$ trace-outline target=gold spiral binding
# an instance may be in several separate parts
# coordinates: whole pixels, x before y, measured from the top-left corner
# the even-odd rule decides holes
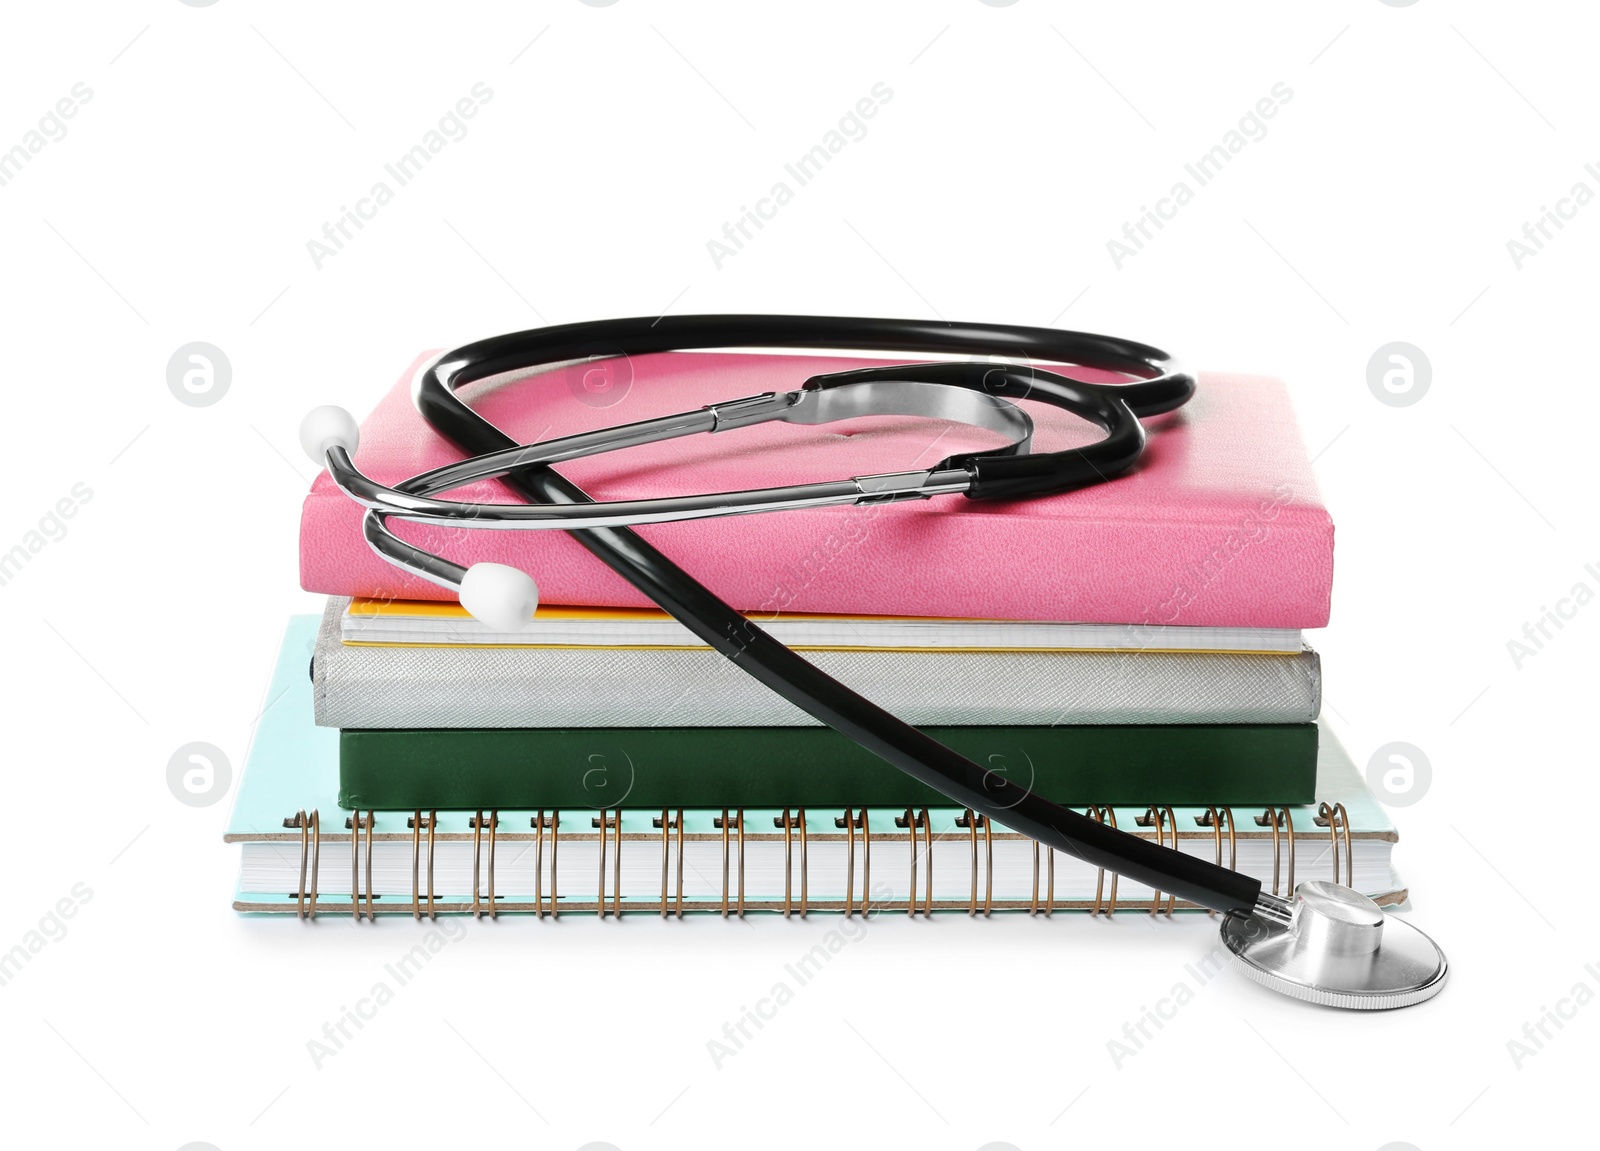
[[[1041,844],[1035,840],[1033,846],[1032,889],[1029,908],[1030,917],[1035,916],[1039,909],[1039,895]],[[1054,849],[1046,847],[1047,873],[1046,899],[1044,913],[1047,918],[1053,914],[1054,892],[1054,878],[1055,870]]]
[[[972,917],[978,913],[978,830],[982,828],[984,840],[984,855],[985,890],[983,913],[986,917],[991,914],[993,889],[992,826],[986,816],[976,813],[969,807],[956,820],[957,826],[968,830],[971,855],[971,883],[968,913]]]
[[[482,811],[478,810],[469,822],[473,834],[472,847],[473,851],[471,897],[470,911],[474,918],[481,918],[480,894],[480,876]]]
[[[805,810],[802,806],[798,811],[798,815],[801,849],[801,885],[800,916],[803,920],[808,915],[808,831]]]
[[[738,858],[738,882],[737,915],[742,918],[745,914],[745,825],[743,817],[743,810],[739,809],[736,813],[738,838],[737,842]]]
[[[613,853],[612,918],[621,918],[620,876],[621,868],[622,820],[621,808],[610,812],[601,808],[600,815],[591,820],[591,826],[599,828],[599,864],[597,892],[597,915],[603,919],[606,914],[606,894],[605,881],[606,859],[606,834],[608,829],[613,831]]]
[[[299,887],[296,893],[296,916],[301,919],[314,918],[316,913],[318,875],[320,860],[320,820],[318,810],[313,810],[309,815],[302,809],[294,817],[284,820],[284,827],[299,830],[301,851],[299,879]],[[309,911],[307,893],[307,876],[308,862],[310,871]]]
[[[1281,812],[1285,835],[1285,851],[1288,860],[1287,877],[1285,890],[1287,895],[1292,895],[1295,889],[1296,846],[1294,838],[1294,829],[1292,813],[1288,807],[1282,807]]]
[[[970,869],[971,885],[968,912],[969,916],[976,915],[978,872],[977,831],[972,809],[965,809],[962,815],[956,818],[956,826],[968,829],[971,855]]]
[[[856,906],[856,821],[850,808],[846,807],[843,817],[834,819],[835,828],[845,828],[845,919],[849,919]]]
[[[863,856],[863,888],[859,910],[863,916],[868,914],[869,906],[870,868],[870,826],[867,808],[862,808],[858,818],[853,809],[846,808],[843,817],[835,817],[835,826],[847,830],[847,880],[845,904],[845,915],[848,919],[857,911],[854,892],[856,830],[862,830]]]
[[[1351,841],[1350,823],[1348,813],[1343,804],[1336,802],[1333,806],[1339,820],[1344,850],[1345,864],[1345,886],[1353,888],[1353,857]]]
[[[1321,802],[1314,821],[1317,825],[1329,827],[1333,882],[1339,883],[1340,836],[1342,830],[1345,865],[1345,886],[1353,887],[1353,858],[1351,846],[1348,812],[1342,802],[1331,805]]]
[[[800,847],[800,887],[799,916],[805,917],[808,910],[808,835],[804,807],[792,812],[786,807],[780,816],[773,817],[773,827],[782,830],[784,835],[784,891],[783,918],[791,918],[794,910],[793,889],[793,853],[794,833],[798,830]],[[741,908],[742,904],[742,882],[741,878]]]
[[[729,905],[730,853],[729,830],[737,830],[737,893],[736,914],[742,918],[745,914],[745,826],[743,818],[743,809],[735,809],[730,826],[729,809],[722,809],[722,816],[714,821],[714,826],[721,830],[722,856],[722,889],[721,916],[727,918]]]
[[[1272,835],[1273,865],[1272,894],[1276,897],[1279,893],[1280,865],[1280,828],[1287,843],[1287,891],[1292,894],[1295,887],[1295,847],[1292,814],[1289,807],[1267,807],[1263,815],[1255,817],[1257,826],[1270,826]]]
[[[1039,896],[1041,845],[1036,839],[1033,843],[1033,859],[1032,890],[1029,909],[1030,917],[1036,915],[1039,909]],[[1045,847],[1047,866],[1047,882],[1044,915],[1049,918],[1053,913],[1055,865],[1054,848]]]
[[[1339,819],[1345,859],[1345,885],[1353,889],[1353,858],[1349,817],[1347,811],[1342,803],[1334,803],[1334,809]]]
[[[662,829],[662,867],[660,917],[666,918],[668,914],[668,875],[670,842],[669,833],[675,828],[677,835],[678,859],[676,873],[676,917],[681,919],[683,912],[683,837],[683,810],[678,808],[675,820],[669,817],[668,809],[663,809],[661,816],[653,821],[653,825]]]
[[[728,914],[729,882],[729,840],[728,809],[723,808],[721,817],[714,821],[714,826],[721,831],[722,888],[720,914],[725,919]]]
[[[351,816],[346,818],[345,823],[346,828],[351,831],[351,910],[352,918],[359,922],[361,916],[359,871],[361,827],[362,822],[360,810],[356,809]]]
[[[591,818],[591,826],[599,828],[600,832],[599,839],[598,872],[596,909],[598,917],[605,918],[605,886],[606,840],[607,823],[606,818],[606,809],[601,809],[599,817]]]
[[[1272,838],[1273,860],[1272,893],[1275,897],[1279,892],[1280,870],[1280,826],[1276,810],[1269,807],[1263,815],[1255,818],[1258,826],[1270,819]]]
[[[542,919],[545,915],[542,889],[543,883],[543,859],[545,836],[548,831],[551,845],[550,890],[550,914],[552,918],[558,918],[557,895],[557,854],[559,831],[559,810],[554,810],[548,818],[541,808],[529,822],[536,832],[535,855],[535,908],[536,918]]]
[[[530,826],[535,832],[535,858],[534,862],[535,880],[535,917],[542,920],[544,914],[542,894],[543,875],[542,870],[543,841],[544,837],[543,822],[543,810],[538,810],[530,820]]]
[[[408,826],[412,832],[412,889],[411,910],[414,920],[420,918],[419,895],[419,868],[421,817],[421,810],[414,810],[412,817],[408,821]]]
[[[489,852],[487,882],[487,892],[489,908],[489,915],[492,921],[497,918],[497,910],[495,889],[496,869],[496,847],[498,823],[498,809],[492,809],[490,813],[489,840]]]
[[[871,835],[869,811],[864,806],[861,810],[860,821],[862,834],[863,856],[862,893],[859,910],[863,917],[869,916],[871,903],[870,894],[870,867]]]
[[[365,870],[366,888],[366,916],[369,921],[374,921],[372,882],[373,859],[372,832],[376,821],[375,812],[368,811],[364,819],[359,809],[345,820],[346,828],[352,831],[352,854],[351,858],[352,876],[351,908],[352,916],[358,923],[362,916],[359,875],[361,832],[364,826],[367,833],[366,864]]]
[[[908,829],[909,861],[909,877],[907,915],[914,917],[916,913],[917,859],[918,845],[917,840],[918,820],[912,809],[908,807],[904,811],[903,815],[895,818],[895,827]]]
[[[1237,852],[1236,823],[1231,807],[1225,806],[1220,809],[1214,806],[1208,806],[1205,814],[1195,817],[1196,824],[1213,830],[1216,866],[1222,867],[1222,824],[1227,823],[1229,854],[1228,869],[1237,872]],[[1208,909],[1208,915],[1214,915],[1215,911]]]
[[[412,913],[414,919],[421,919],[419,879],[420,834],[425,826],[428,832],[427,845],[427,914],[430,919],[436,919],[434,881],[434,870],[437,817],[436,811],[430,811],[425,818],[419,808],[407,822],[412,832]]]
[[[1173,807],[1158,805],[1149,807],[1145,816],[1135,821],[1142,826],[1155,826],[1157,846],[1166,846],[1165,834],[1169,826],[1171,831],[1171,850],[1178,851],[1178,826]],[[1150,912],[1152,916],[1159,914],[1162,892],[1158,888],[1154,892]],[[1176,898],[1175,894],[1168,892],[1166,915],[1170,918],[1174,912]]]
[[[981,817],[983,821],[985,856],[985,892],[983,912],[985,917],[990,916],[992,910],[993,894],[992,822],[986,817]]]
[[[1107,824],[1115,830],[1117,826],[1115,811],[1113,807],[1096,805],[1087,809],[1085,814],[1100,823]],[[1106,871],[1101,867],[1098,871],[1094,902],[1089,913],[1096,916],[1100,915]],[[1111,880],[1109,905],[1107,909],[1107,916],[1115,915],[1117,908],[1118,873],[1112,871]]]
[[[894,815],[894,827],[906,829],[906,842],[910,858],[910,886],[907,890],[906,901],[906,914],[911,917],[917,915],[917,857],[919,849],[923,856],[922,919],[933,915],[933,823],[928,816],[928,807],[914,813],[908,806],[904,815]],[[923,843],[921,848],[917,847],[917,831],[922,831]]]
[[[1221,808],[1210,806],[1203,815],[1196,816],[1195,821],[1198,826],[1212,829],[1214,834],[1215,862],[1217,866],[1222,866],[1222,825],[1226,822],[1228,830],[1229,860],[1228,868],[1237,872],[1237,852],[1236,825],[1231,807],[1225,806]]]
[[[847,832],[847,880],[845,904],[845,916],[850,919],[854,908],[854,886],[855,870],[854,866],[855,848],[855,832],[858,826],[852,809],[847,808],[843,817],[836,817],[834,823],[836,827],[843,827]]]
[[[1038,908],[1039,878],[1040,845],[1035,839],[1032,849],[1033,864],[1032,871],[1032,884],[1029,911],[1030,917],[1036,916]]]
[[[784,833],[785,867],[784,877],[785,881],[783,914],[786,919],[791,916],[792,906],[792,822],[789,810],[786,806],[781,817],[782,829]]]
[[[498,810],[491,810],[486,822],[483,810],[477,810],[470,822],[473,832],[473,868],[471,914],[480,919],[485,908],[480,899],[480,868],[482,831],[486,824],[489,831],[489,856],[487,870],[487,911],[492,920],[497,918],[495,887],[495,865],[498,819]]]
[[[1053,915],[1054,905],[1055,865],[1055,853],[1053,848],[1049,848],[1047,859],[1047,901],[1045,914],[1047,918]]]
[[[933,879],[933,841],[931,829],[931,817],[928,809],[924,807],[919,814],[924,836],[924,919],[930,917],[932,909]]]
[[[785,808],[781,816],[774,818],[774,826],[782,829],[784,836],[784,898],[783,915],[785,919],[790,918],[792,906],[792,842],[793,822],[789,809]]]
[[[541,808],[529,822],[536,831],[535,885],[535,903],[536,917],[542,919],[544,915],[542,887],[543,865],[542,857],[546,833],[548,833],[551,847],[549,914],[553,920],[559,916],[557,899],[559,827],[559,810],[552,810],[548,818]]]
[[[667,917],[670,829],[667,809],[662,809],[660,816],[653,819],[653,826],[661,830],[661,879],[659,914],[662,919]]]

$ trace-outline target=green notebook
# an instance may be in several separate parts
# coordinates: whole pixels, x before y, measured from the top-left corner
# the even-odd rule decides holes
[[[344,730],[339,734],[341,808],[382,810],[577,807],[815,807],[936,805],[949,801],[828,727],[748,727],[740,728],[683,728]],[[1318,736],[1316,724],[1294,725],[1177,725],[1018,727],[928,727],[923,730],[998,776],[1020,783],[1063,805],[1110,804],[1234,805],[1310,803],[1315,795]]]

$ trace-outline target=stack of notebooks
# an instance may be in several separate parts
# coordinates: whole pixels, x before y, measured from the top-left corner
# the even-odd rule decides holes
[[[236,908],[248,912],[379,914],[746,911],[1173,910],[1172,898],[1051,852],[904,775],[775,695],[650,604],[562,532],[461,532],[399,524],[400,532],[461,562],[489,560],[521,566],[539,580],[544,601],[527,629],[501,634],[365,550],[357,508],[320,475],[306,501],[302,521],[302,585],[328,597],[323,615],[291,620],[226,836],[245,845]],[[642,528],[640,532],[738,609],[831,675],[997,774],[1117,826],[1256,875],[1282,894],[1301,878],[1336,876],[1386,904],[1406,898],[1389,858],[1396,832],[1319,719],[1321,670],[1303,632],[1328,622],[1333,540],[1282,385],[1264,378],[1212,375],[1183,411],[1151,421],[1147,459],[1128,478],[1049,499],[988,506],[959,499],[778,513]],[[772,424],[731,445],[709,437],[630,450],[561,469],[597,498],[643,497],[865,474],[985,446],[962,429],[876,417],[819,431]],[[544,439],[767,390],[788,390],[809,376],[881,360],[674,353],[634,358],[625,403],[599,410],[575,401],[559,368],[485,389],[472,402],[514,437]],[[391,483],[458,457],[411,408],[407,373],[363,425],[357,465]],[[1033,409],[1041,445],[1065,447],[1089,434],[1058,411]],[[511,493],[485,481],[466,496],[510,503]]]

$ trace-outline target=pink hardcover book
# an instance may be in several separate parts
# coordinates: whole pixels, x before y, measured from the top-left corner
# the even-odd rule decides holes
[[[947,496],[919,502],[788,511],[639,527],[638,532],[736,608],[752,615],[804,612],[1098,622],[1143,626],[1321,627],[1329,620],[1334,526],[1319,497],[1285,389],[1273,378],[1203,373],[1195,397],[1178,412],[1146,421],[1150,445],[1137,470],[1111,482],[1048,498],[1002,503]],[[638,447],[561,465],[558,469],[597,499],[637,498],[758,487],[926,467],[955,453],[995,446],[993,433],[931,421],[875,417],[817,427],[774,424]],[[793,390],[811,375],[890,361],[835,357],[700,352],[660,354],[561,366],[508,383],[473,385],[463,391],[482,414],[522,442],[544,440],[770,391]],[[490,559],[532,573],[546,602],[617,607],[654,606],[563,531],[453,530],[395,522],[398,534],[463,564]],[[361,511],[322,472],[304,502],[300,549],[302,585],[311,592],[386,598],[449,599],[450,592],[394,568],[367,549],[360,530]],[[412,406],[409,384],[425,355],[397,382],[362,425],[356,464],[379,482],[394,483],[462,456],[431,430]],[[1099,431],[1057,409],[1023,401],[1036,422],[1036,449],[1054,450],[1097,439]],[[496,480],[462,489],[469,499],[517,502]]]

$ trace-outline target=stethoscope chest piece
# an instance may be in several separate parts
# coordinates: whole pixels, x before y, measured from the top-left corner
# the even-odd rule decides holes
[[[1221,927],[1222,938],[1248,977],[1281,994],[1317,1004],[1347,1009],[1378,1010],[1409,1006],[1430,999],[1442,989],[1449,968],[1445,956],[1432,939],[1403,919],[1387,915],[1374,901],[1341,884],[1309,880],[1297,887],[1291,904],[1263,896],[1253,915],[1226,915]]]

